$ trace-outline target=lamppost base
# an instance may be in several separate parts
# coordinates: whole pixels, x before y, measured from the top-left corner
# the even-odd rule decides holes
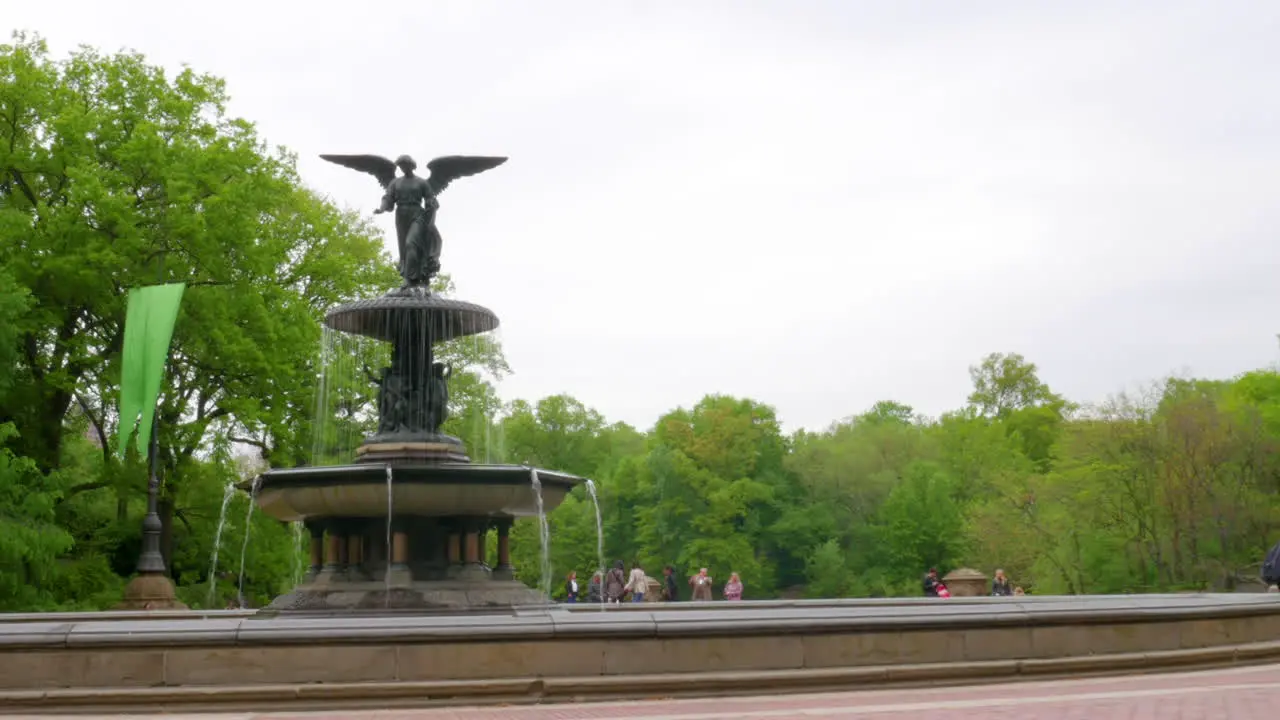
[[[130,581],[125,590],[123,600],[115,609],[120,610],[188,610],[188,607],[177,599],[174,586],[171,580],[165,575],[144,573],[136,576]]]

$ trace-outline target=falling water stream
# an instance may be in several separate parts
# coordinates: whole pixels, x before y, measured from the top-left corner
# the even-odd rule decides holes
[[[251,522],[256,503],[256,497],[261,481],[260,474],[252,480],[248,509],[246,515],[245,528],[239,567],[238,588],[238,598],[240,610],[247,607],[244,594],[244,582],[247,554],[251,533]]]
[[[392,467],[389,463],[385,468],[386,475],[387,507],[386,536],[386,566],[384,574],[384,585],[385,607],[389,608],[391,593],[391,572],[393,552],[392,522],[393,514],[393,476]]]
[[[595,484],[591,479],[586,479],[586,485],[587,489],[594,506],[597,536],[598,569],[602,577],[605,570],[605,563],[602,522],[600,507]]]
[[[229,482],[225,487],[214,538],[210,566],[207,604],[212,608],[216,597],[215,592],[219,553],[222,534],[225,526],[227,513],[231,500],[235,494],[235,484]]]
[[[306,540],[306,533],[304,524],[300,521],[291,522],[294,543],[293,552],[293,581],[295,585],[300,583],[303,579],[307,563],[304,561],[304,557],[307,553]]]
[[[531,480],[531,485],[534,496],[536,507],[541,547],[541,578],[540,587],[543,594],[549,596],[551,584],[551,566],[549,554],[550,536],[549,527],[544,509],[542,487],[538,473],[535,468],[530,468]]]

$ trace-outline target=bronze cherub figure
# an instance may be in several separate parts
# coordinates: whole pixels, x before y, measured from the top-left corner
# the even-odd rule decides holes
[[[437,158],[426,164],[430,174],[425,178],[414,174],[417,164],[409,155],[402,155],[395,161],[376,155],[320,155],[325,160],[373,175],[386,190],[376,214],[394,210],[399,251],[399,271],[404,281],[404,287],[426,286],[440,269],[439,258],[442,240],[434,222],[439,205],[436,197],[456,179],[477,174],[496,167],[506,161],[507,157],[463,156],[446,156]],[[403,173],[396,177],[397,166]]]

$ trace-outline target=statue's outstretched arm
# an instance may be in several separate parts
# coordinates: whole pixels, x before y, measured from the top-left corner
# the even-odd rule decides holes
[[[380,206],[374,210],[374,214],[378,214],[391,211],[395,208],[393,189],[394,185],[394,181],[388,185],[382,197]]]

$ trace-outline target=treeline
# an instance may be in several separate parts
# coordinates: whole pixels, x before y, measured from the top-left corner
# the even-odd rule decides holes
[[[1257,584],[1261,558],[1280,533],[1280,373],[1263,369],[1229,381],[1169,379],[1138,395],[1118,395],[1099,407],[1079,408],[1052,392],[1037,376],[1035,365],[1016,354],[992,354],[970,370],[975,386],[966,406],[935,419],[921,417],[904,405],[886,401],[819,432],[783,434],[772,408],[750,400],[715,396],[662,417],[648,434],[612,424],[568,397],[549,398],[532,407],[518,402],[502,425],[512,459],[571,470],[596,478],[600,488],[607,558],[641,563],[654,576],[667,563],[686,573],[706,565],[718,579],[739,571],[752,598],[792,595],[816,597],[915,595],[926,567],[1004,569],[1015,582],[1038,594],[1233,589]],[[578,493],[552,515],[552,559],[557,574],[596,567],[594,513],[585,494]],[[537,580],[536,537],[527,526],[517,540],[523,578]]]
[[[372,426],[372,388],[359,373],[382,349],[321,335],[320,319],[330,305],[382,293],[398,281],[377,229],[303,186],[290,153],[268,147],[248,122],[227,115],[222,81],[186,70],[172,77],[137,55],[79,51],[63,61],[50,58],[40,39],[21,35],[0,48],[0,424],[0,610],[95,609],[116,604],[137,559],[147,483],[143,458],[114,456],[124,299],[130,286],[176,281],[188,282],[158,412],[163,551],[182,599],[193,607],[227,606],[241,581],[251,604],[262,604],[291,585],[305,560],[296,530],[250,510],[247,497],[227,487],[264,467],[343,461]],[[1094,408],[1078,408],[1045,387],[1031,363],[1015,355],[993,355],[975,367],[968,406],[933,420],[889,401],[818,432],[783,433],[773,409],[753,400],[712,396],[666,415],[645,432],[612,422],[568,396],[503,404],[494,388],[508,370],[499,345],[482,338],[445,349],[455,368],[448,431],[464,439],[476,459],[534,464],[591,477],[599,485],[606,558],[640,563],[653,575],[667,563],[686,573],[706,565],[719,580],[739,571],[750,599],[787,593],[817,596],[913,594],[925,566],[1001,568],[1038,594],[1232,587],[1255,578],[1261,555],[1277,535],[1280,376],[1266,369],[1228,381],[1172,380]],[[553,574],[587,573],[597,566],[595,511],[582,488],[551,515]],[[538,539],[530,520],[515,529],[514,552],[522,580],[539,582]],[[220,518],[224,518],[217,564],[210,573]],[[328,390],[317,405],[317,385],[323,373]]]

